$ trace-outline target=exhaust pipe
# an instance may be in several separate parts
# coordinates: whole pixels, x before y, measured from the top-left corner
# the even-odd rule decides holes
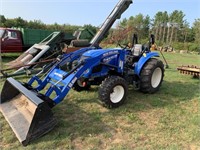
[[[12,78],[7,78],[7,79],[3,87],[1,94],[0,106],[0,110],[7,121],[14,132],[19,141],[25,146],[31,141],[45,134],[53,129],[57,123],[57,122],[48,104],[38,97],[36,92],[29,90],[20,83]]]

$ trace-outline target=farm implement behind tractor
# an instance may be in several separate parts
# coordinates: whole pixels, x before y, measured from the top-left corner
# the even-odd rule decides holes
[[[12,61],[7,63],[8,64],[5,65],[9,67],[5,69],[1,69],[0,71],[2,75],[0,78],[4,78],[22,75],[27,74],[27,75],[34,74],[35,74],[41,71],[45,65],[45,64],[49,63],[53,60],[58,56],[63,54],[64,53],[68,53],[79,49],[82,47],[87,47],[90,45],[89,40],[94,36],[94,32],[93,34],[88,28],[83,29],[79,28],[81,29],[76,30],[74,34],[74,35],[62,32],[54,32],[40,42],[36,44],[35,44],[26,51],[19,56],[19,57]],[[11,74],[9,70],[14,70]]]
[[[198,67],[193,65],[189,66],[190,65],[186,66],[180,66],[176,69],[182,74],[192,75],[194,78],[199,78],[200,76],[200,67]]]
[[[41,71],[41,68],[38,67],[45,64],[44,63],[50,62],[54,60],[57,56],[62,54],[62,52],[60,48],[59,47],[58,43],[61,43],[64,39],[65,34],[61,32],[54,32],[51,34],[46,38],[44,40],[37,44],[35,44],[25,52],[21,54],[18,58],[6,64],[6,65],[10,67],[6,69],[1,69],[0,71],[2,75],[0,78],[5,78],[13,76],[17,76],[25,74],[37,73]],[[10,73],[9,70],[15,70],[14,72]],[[43,60],[43,62],[40,61]]]

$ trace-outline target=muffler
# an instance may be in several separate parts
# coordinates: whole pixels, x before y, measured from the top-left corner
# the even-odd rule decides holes
[[[7,78],[7,79],[3,87],[1,94],[0,106],[0,110],[19,140],[24,146],[28,145],[29,142],[45,134],[54,128],[57,123],[57,122],[48,104],[41,99],[37,96],[37,92],[30,90],[25,87],[19,82],[15,80],[12,78]]]

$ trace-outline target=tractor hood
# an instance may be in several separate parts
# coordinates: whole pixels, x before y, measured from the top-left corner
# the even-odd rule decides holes
[[[112,54],[117,54],[120,52],[118,51],[122,49],[97,49],[95,50],[90,50],[84,53],[83,56],[88,57],[96,57],[101,55],[105,56],[114,55]]]

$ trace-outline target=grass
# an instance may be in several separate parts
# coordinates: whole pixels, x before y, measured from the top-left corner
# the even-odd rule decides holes
[[[200,56],[196,55],[188,54],[164,53],[170,68],[165,71],[164,81],[160,90],[160,91],[155,94],[144,94],[133,90],[131,86],[129,89],[129,94],[126,103],[119,108],[110,110],[102,107],[98,101],[98,86],[93,86],[91,91],[78,92],[71,90],[62,103],[53,108],[53,111],[58,121],[56,128],[46,135],[34,141],[25,148],[28,149],[72,149],[83,150],[107,149],[111,150],[132,149],[140,150],[147,149],[168,149],[173,150],[192,149],[190,150],[200,149],[200,126],[199,99],[200,95],[199,80],[195,79],[188,75],[181,75],[176,69],[177,66],[182,65],[200,65]],[[0,114],[0,128],[1,132],[0,137],[0,149],[23,149],[23,147],[18,141],[2,114]],[[8,57],[3,57],[4,62],[8,61]],[[3,81],[1,81],[1,88],[3,84]],[[22,78],[18,78],[17,80],[22,80]]]

